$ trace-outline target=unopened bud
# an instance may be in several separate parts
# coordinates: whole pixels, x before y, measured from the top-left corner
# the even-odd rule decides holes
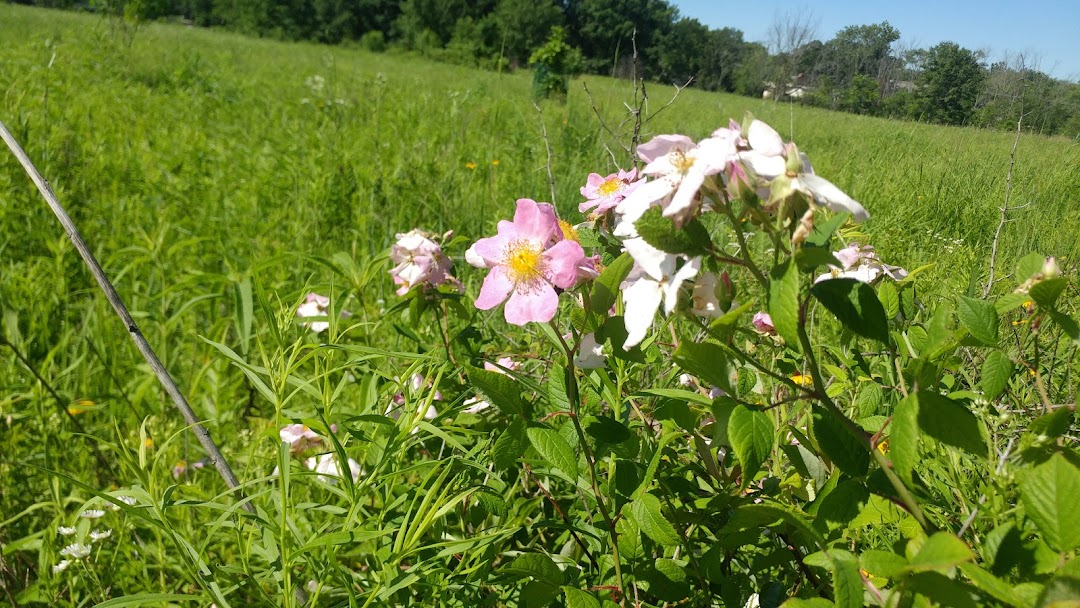
[[[1054,257],[1049,257],[1045,262],[1042,268],[1041,273],[1044,279],[1051,279],[1059,277],[1061,273],[1060,269]]]

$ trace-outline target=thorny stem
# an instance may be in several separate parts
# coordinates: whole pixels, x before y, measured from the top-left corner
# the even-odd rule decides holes
[[[595,465],[595,458],[580,423],[579,409],[580,405],[580,395],[578,387],[574,362],[574,350],[570,348],[553,319],[549,323],[562,344],[567,358],[567,384],[566,389],[572,414],[571,418],[580,444],[585,454],[589,472],[591,485],[600,513],[608,529],[616,578],[620,591],[620,601],[625,603],[625,595],[618,548],[618,537],[615,527],[615,523],[611,516],[599,487]]]
[[[925,517],[915,498],[893,471],[888,461],[867,437],[866,432],[852,421],[832,400],[827,394],[815,354],[805,329],[806,301],[800,306],[799,313],[798,334],[815,388],[819,402],[837,416],[843,425],[857,437],[861,438],[865,443],[867,448],[894,488],[907,509],[925,531],[930,532],[935,529]]]
[[[239,482],[220,450],[198,418],[175,382],[143,335],[106,274],[83,239],[81,234],[53,192],[48,183],[4,124],[0,121],[0,135],[36,186],[48,205],[63,227],[65,232],[125,327],[136,346],[183,417],[209,455],[210,459],[228,487],[238,499],[242,499]],[[255,514],[255,507],[249,502],[244,502],[243,507],[250,513]]]

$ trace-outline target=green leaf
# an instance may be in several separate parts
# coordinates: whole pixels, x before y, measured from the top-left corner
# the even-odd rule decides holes
[[[993,597],[997,600],[1011,606],[1024,606],[1023,600],[1014,593],[1012,585],[996,577],[984,569],[973,563],[964,563],[959,566],[960,571],[970,579],[976,587]]]
[[[802,247],[795,252],[795,258],[797,266],[803,271],[809,273],[820,266],[829,265],[838,265],[838,260],[829,247],[819,247],[810,245]]]
[[[520,396],[520,384],[505,374],[469,366],[466,370],[471,385],[481,392],[485,398],[503,413],[511,416],[515,415],[526,416],[526,407]]]
[[[988,354],[983,363],[981,370],[980,385],[983,391],[984,398],[990,401],[997,399],[1007,387],[1014,370],[1013,361],[1001,351],[995,350]]]
[[[680,540],[677,532],[670,522],[664,517],[661,511],[661,503],[657,497],[648,493],[644,493],[630,503],[628,514],[637,527],[658,544],[668,546],[677,546]]]
[[[619,519],[616,523],[616,531],[618,535],[617,545],[621,556],[625,559],[631,560],[639,558],[644,556],[643,546],[640,536],[640,531],[636,523],[628,516]]]
[[[878,296],[884,308],[887,319],[893,319],[897,317],[900,311],[900,298],[894,282],[890,281],[883,281],[878,288]]]
[[[680,603],[688,597],[692,590],[686,580],[687,576],[683,565],[675,560],[667,558],[658,558],[652,568],[645,568],[640,575],[642,581],[648,583],[649,593],[668,603]]]
[[[1080,578],[1059,575],[1051,579],[1038,599],[1037,604],[1038,608],[1075,608],[1077,604],[1077,598],[1080,598]]]
[[[563,586],[562,589],[564,593],[566,608],[601,608],[601,604],[599,600],[591,594],[574,587],[567,586]]]
[[[797,267],[788,260],[773,269],[769,292],[769,312],[775,329],[789,347],[796,351],[802,351],[798,335],[799,325],[799,277]]]
[[[143,594],[128,595],[107,600],[95,605],[95,608],[119,608],[131,606],[146,606],[152,604],[158,604],[178,602],[198,602],[205,603],[205,597],[198,595],[186,595],[162,593],[147,593]]]
[[[523,608],[544,608],[548,607],[558,594],[560,590],[560,587],[552,585],[546,582],[535,580],[528,583],[521,589],[520,596],[520,606]]]
[[[958,302],[957,315],[961,323],[976,340],[986,345],[996,345],[998,337],[999,319],[994,305],[989,302],[961,296]]]
[[[904,481],[907,486],[912,486],[912,473],[919,458],[919,433],[918,418],[919,404],[916,394],[911,394],[898,403],[894,411],[889,438],[889,454],[896,473]]]
[[[907,570],[913,572],[929,570],[940,570],[952,567],[964,562],[972,561],[974,555],[968,546],[953,534],[946,532],[937,532],[930,536],[915,555],[910,558]]]
[[[540,426],[530,426],[526,431],[529,441],[539,454],[551,465],[568,476],[570,480],[577,480],[578,474],[577,457],[567,441],[555,430]]]
[[[1073,411],[1067,407],[1061,407],[1048,414],[1043,415],[1032,421],[1028,427],[1028,433],[1037,437],[1056,438],[1065,434],[1071,426],[1073,418]]]
[[[1022,306],[1025,303],[1031,301],[1030,295],[1023,293],[1016,293],[1015,292],[1002,295],[995,301],[995,309],[998,314],[1004,314]]]
[[[689,340],[684,340],[672,356],[673,361],[687,372],[714,386],[718,387],[731,394],[735,393],[731,381],[727,356],[720,346],[711,342],[696,343]]]
[[[751,309],[754,303],[753,298],[743,303],[736,308],[730,310],[722,316],[716,319],[710,324],[710,328],[714,331],[721,333],[730,329],[738,320],[741,316]]]
[[[959,581],[953,580],[938,572],[928,571],[910,575],[907,580],[907,589],[926,597],[936,606],[947,606],[951,608],[977,608],[976,595],[971,587]],[[924,603],[920,605],[928,605]]]
[[[1064,333],[1072,340],[1075,345],[1080,345],[1080,326],[1072,317],[1052,309],[1049,313],[1050,318],[1059,326],[1063,329]]]
[[[742,467],[742,488],[746,488],[754,477],[762,463],[767,459],[772,449],[775,436],[775,429],[771,420],[766,413],[748,408],[740,404],[735,407],[728,420],[728,436],[737,457]]]
[[[810,545],[820,546],[824,541],[822,537],[806,520],[802,513],[777,504],[767,503],[744,505],[737,507],[722,530],[723,533],[733,533],[749,529],[771,528],[779,522],[792,527],[801,536],[803,541]],[[754,542],[753,539],[746,542]]]
[[[918,403],[918,427],[926,434],[940,442],[966,451],[978,457],[986,458],[987,454],[987,447],[977,418],[971,411],[959,403],[931,391],[919,391],[917,395]]]
[[[612,418],[605,416],[601,416],[584,421],[584,428],[586,433],[600,441],[613,444],[621,443],[634,437],[633,432],[622,423]]]
[[[498,469],[508,469],[514,467],[529,445],[529,440],[525,431],[526,424],[523,418],[514,418],[509,425],[496,440],[492,450],[492,456],[493,462]]]
[[[847,551],[839,549],[832,549],[828,552],[833,562],[832,571],[835,603],[838,608],[860,608],[864,607],[862,578],[859,572],[858,563],[853,555]]]
[[[949,328],[949,323],[951,311],[948,305],[942,301],[938,306],[926,328],[926,337],[925,342],[919,355],[929,360],[935,359],[954,347],[955,343],[952,332]]]
[[[1059,276],[1059,278],[1047,279],[1041,281],[1031,287],[1029,291],[1030,297],[1039,305],[1046,308],[1051,309],[1055,308],[1056,302],[1061,293],[1068,286],[1068,279]]]
[[[841,421],[836,413],[821,407],[814,407],[812,414],[814,435],[820,448],[829,459],[844,472],[857,477],[865,475],[868,470],[871,456],[869,450],[869,441],[865,436],[859,437]]]
[[[684,224],[682,228],[677,228],[671,219],[663,217],[661,207],[651,207],[633,224],[640,236],[649,244],[662,251],[673,254],[685,254],[691,256],[703,255],[709,252],[713,246],[707,230],[698,220],[691,220]]]
[[[845,278],[824,280],[815,284],[810,291],[812,295],[837,317],[844,326],[856,334],[888,344],[889,337],[886,313],[873,288],[857,280]]]
[[[814,227],[806,239],[806,243],[819,247],[826,247],[835,231],[847,221],[850,217],[849,213],[844,212],[835,215],[822,222],[815,221]]]
[[[1040,273],[1047,258],[1040,253],[1034,252],[1028,254],[1019,260],[1016,267],[1014,277],[1017,283],[1022,283],[1037,273]]]
[[[1025,472],[1020,479],[1020,492],[1026,515],[1033,521],[1042,533],[1044,540],[1058,551],[1065,552],[1071,551],[1080,545],[1080,519],[1075,516],[1076,499],[1080,494],[1080,470],[1068,462],[1062,454],[1057,453],[1046,462]]]
[[[611,308],[615,303],[619,290],[619,286],[628,275],[633,266],[633,260],[628,253],[623,253],[603,270],[593,283],[590,298],[590,309],[595,315],[606,316]]]
[[[907,566],[907,560],[902,556],[889,551],[875,550],[871,549],[865,551],[860,554],[859,559],[861,566],[871,574],[885,578],[892,578]]]
[[[549,556],[539,553],[521,553],[511,563],[500,570],[502,573],[517,575],[519,579],[527,576],[556,587],[561,585],[565,580],[563,573]]]
[[[829,531],[845,529],[854,520],[869,501],[869,492],[865,485],[855,480],[848,479],[838,484],[835,489],[820,499],[820,504],[814,516],[813,524],[816,529],[824,533]]]

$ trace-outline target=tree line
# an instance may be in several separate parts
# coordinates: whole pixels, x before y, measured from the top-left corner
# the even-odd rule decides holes
[[[32,5],[108,12],[135,22],[158,19],[179,19],[196,26],[224,28],[252,35],[335,44],[354,43],[373,51],[398,50],[418,53],[437,60],[501,70],[529,67],[532,56],[554,39],[573,51],[560,60],[566,71],[639,78],[751,96],[764,96],[855,113],[944,123],[1014,129],[1021,113],[1029,130],[1080,137],[1080,84],[1048,76],[1021,55],[990,63],[984,54],[947,41],[927,49],[901,47],[899,31],[887,22],[845,27],[830,40],[818,40],[808,19],[798,15],[777,16],[764,42],[747,41],[740,30],[728,27],[715,29],[684,16],[666,0],[17,0]]]

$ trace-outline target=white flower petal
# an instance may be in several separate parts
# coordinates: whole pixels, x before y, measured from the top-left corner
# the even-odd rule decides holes
[[[848,212],[852,214],[852,219],[857,222],[862,222],[868,219],[870,215],[861,204],[853,199],[829,181],[813,174],[800,174],[793,182],[793,187],[810,195],[820,204],[825,206],[834,212]]]
[[[783,154],[784,150],[784,143],[777,131],[767,124],[759,120],[755,119],[751,123],[747,131],[747,139],[752,149],[766,156],[779,156]]]
[[[647,243],[642,237],[623,240],[623,246],[641,269],[655,281],[659,281],[674,272],[676,257],[660,250]]]
[[[643,340],[651,325],[662,300],[662,291],[659,283],[649,278],[642,278],[624,289],[623,296],[625,304],[624,321],[628,335],[622,347],[627,350],[639,344]]]
[[[574,362],[577,367],[581,369],[595,369],[605,367],[607,356],[603,354],[603,345],[597,343],[594,333],[587,333],[582,339],[578,355],[574,357]]]

